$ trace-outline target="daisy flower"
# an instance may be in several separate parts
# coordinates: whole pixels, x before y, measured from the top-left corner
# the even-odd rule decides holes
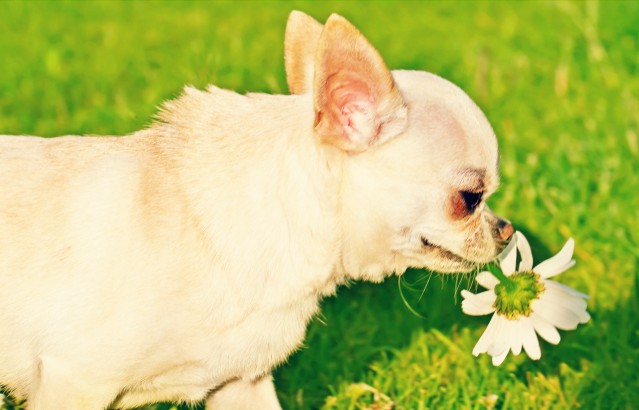
[[[536,360],[542,357],[537,334],[552,344],[558,344],[560,340],[559,330],[573,330],[581,323],[585,323],[591,318],[586,309],[586,301],[589,297],[567,286],[548,279],[563,272],[573,266],[575,262],[572,258],[575,242],[570,238],[559,253],[533,268],[533,260],[531,250],[528,242],[523,234],[516,232],[512,240],[499,257],[502,273],[481,272],[476,279],[479,284],[489,290],[475,294],[466,290],[462,291],[462,310],[468,315],[483,315],[494,313],[485,331],[473,349],[473,355],[477,356],[483,352],[492,356],[492,363],[496,366],[501,365],[510,350],[515,355],[519,354],[523,348],[531,359]],[[517,250],[519,250],[521,262],[516,270]]]

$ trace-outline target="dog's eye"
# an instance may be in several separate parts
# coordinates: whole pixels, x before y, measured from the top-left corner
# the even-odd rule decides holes
[[[460,191],[460,194],[465,204],[466,209],[469,214],[474,212],[481,202],[483,196],[483,192],[478,192]]]
[[[482,202],[484,195],[483,191],[478,192],[468,191],[456,191],[451,197],[451,215],[454,220],[458,220],[470,216],[479,207]]]

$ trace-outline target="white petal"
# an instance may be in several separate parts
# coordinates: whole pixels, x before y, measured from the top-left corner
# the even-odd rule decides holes
[[[466,290],[462,291],[462,297],[466,298],[470,300],[474,303],[480,305],[493,305],[497,296],[493,290],[489,290],[485,291],[475,294]]]
[[[538,360],[541,356],[541,353],[538,340],[531,321],[529,317],[523,317],[520,319],[521,323],[521,329],[522,335],[523,347],[529,357],[534,360]]]
[[[586,311],[580,316],[580,323],[583,324],[588,322],[591,318],[590,314]]]
[[[495,293],[492,290],[479,293],[480,294],[474,294],[466,290],[462,290],[461,294],[464,299],[462,302],[462,308],[463,312],[469,315],[476,315],[474,316],[485,315],[494,312],[495,308],[493,307],[496,297]]]
[[[520,254],[521,260],[519,267],[519,271],[530,271],[533,266],[533,258],[531,249],[529,244],[526,238],[521,232],[517,231],[516,233],[517,237],[517,246],[519,250]]]
[[[574,296],[564,291],[558,287],[548,286],[540,298],[540,299],[544,298],[545,303],[549,303],[553,305],[559,306],[570,311],[579,318],[580,323],[584,323],[588,321],[590,317],[586,310],[587,304],[585,300],[579,297]]]
[[[552,287],[557,288],[571,295],[579,297],[585,299],[589,299],[590,297],[589,295],[579,292],[572,288],[568,286],[552,280],[544,280],[543,282],[546,287]]]
[[[495,333],[493,339],[493,343],[487,348],[487,353],[492,356],[499,356],[509,351],[510,343],[509,341],[511,332],[510,331],[509,320],[502,316],[498,316],[496,323],[495,329]]]
[[[503,352],[497,355],[492,356],[492,363],[494,366],[498,366],[502,364],[505,359],[506,358],[509,351],[508,349],[505,349]]]
[[[571,237],[557,254],[536,266],[533,271],[545,279],[554,276],[563,272],[574,265],[574,261],[571,260],[574,249],[574,242]]]
[[[494,289],[494,288],[499,282],[499,281],[491,272],[486,271],[479,273],[476,277],[476,281],[482,286],[487,289]]]
[[[492,344],[494,336],[495,330],[495,323],[496,325],[498,314],[494,313],[486,329],[478,341],[473,349],[472,354],[477,357],[480,353],[485,353],[488,347]]]
[[[517,239],[517,235],[514,235],[509,243],[506,247],[498,257],[500,261],[500,265],[502,272],[506,275],[510,275],[515,272],[516,266],[516,259],[517,253],[516,249]]]
[[[472,316],[483,316],[494,312],[496,310],[492,306],[488,305],[481,306],[473,304],[473,303],[465,299],[462,303],[462,309],[465,314]]]
[[[511,337],[511,341],[510,346],[514,356],[520,355],[522,348],[523,344],[522,335],[522,324],[518,319],[515,323],[514,335]]]
[[[544,297],[543,293],[539,299],[535,300],[531,303],[531,308],[534,314],[538,315],[551,325],[563,330],[574,330],[580,322],[580,317],[562,306],[550,303],[548,299]]]
[[[559,333],[556,328],[547,322],[541,317],[533,313],[530,317],[535,330],[540,336],[548,342],[555,345],[560,342],[560,337]]]
[[[503,349],[502,354],[496,354],[499,358],[497,366],[503,361],[507,353],[512,350],[513,354],[516,355],[520,354],[523,346],[522,332],[523,324],[519,319],[515,320],[511,320],[504,318],[502,328],[502,335],[505,348],[495,349],[495,351]],[[495,364],[495,358],[492,363]]]
[[[545,289],[539,298],[548,300],[548,302],[553,304],[558,305],[570,310],[578,316],[586,317],[587,303],[583,296],[587,296],[577,292],[566,286],[552,281],[544,281]]]

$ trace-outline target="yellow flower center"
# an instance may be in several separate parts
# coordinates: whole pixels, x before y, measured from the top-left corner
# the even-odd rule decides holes
[[[544,285],[539,279],[541,277],[533,272],[517,272],[503,280],[494,289],[496,296],[494,307],[497,313],[511,320],[517,320],[522,315],[527,317],[532,313],[531,304],[544,290]]]

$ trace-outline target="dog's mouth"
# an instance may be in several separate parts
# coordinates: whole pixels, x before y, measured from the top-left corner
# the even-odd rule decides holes
[[[439,256],[458,265],[467,269],[471,269],[473,267],[477,265],[477,263],[461,256],[442,246],[434,243],[421,235],[421,242],[424,248],[430,251],[437,252],[438,256]]]

